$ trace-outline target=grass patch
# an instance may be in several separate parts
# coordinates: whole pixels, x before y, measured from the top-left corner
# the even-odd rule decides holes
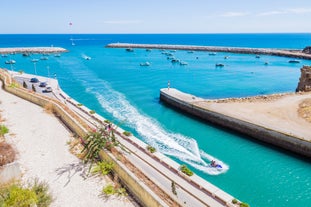
[[[130,132],[126,131],[125,132],[124,130],[123,135],[127,136],[127,137],[132,135]]]
[[[181,172],[182,172],[187,175],[190,176],[194,175],[193,174],[193,172],[185,165],[181,165],[180,168]]]
[[[9,132],[9,129],[4,125],[0,125],[0,137],[2,137]]]
[[[152,153],[156,152],[156,148],[149,145],[148,144],[147,149],[148,151]]]
[[[100,173],[102,175],[107,175],[112,171],[114,164],[112,162],[102,161],[101,162],[97,162],[95,165],[95,166],[92,167],[91,172],[94,173]]]

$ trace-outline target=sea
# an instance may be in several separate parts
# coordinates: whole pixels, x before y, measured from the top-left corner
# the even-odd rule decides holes
[[[160,88],[166,88],[169,80],[171,87],[196,96],[209,99],[263,95],[292,92],[296,89],[300,75],[300,68],[304,65],[311,65],[311,60],[302,60],[298,63],[288,63],[292,58],[263,55],[257,57],[253,54],[216,53],[212,54],[207,51],[157,50],[134,49],[131,53],[121,48],[105,48],[108,43],[131,43],[218,46],[289,49],[302,49],[311,44],[311,34],[294,33],[296,34],[17,34],[0,34],[0,47],[62,47],[70,51],[59,56],[50,55],[42,61],[40,54],[32,54],[27,57],[17,54],[10,54],[6,57],[0,57],[0,67],[57,79],[62,89],[74,99],[121,127],[181,164],[185,164],[204,179],[253,207],[266,207],[311,206],[311,165],[310,160],[255,140],[251,138],[202,121],[167,106],[159,100]],[[224,166],[221,170],[212,170],[208,165],[212,159]],[[188,64],[184,65],[172,63],[169,57],[174,57]],[[17,62],[13,65],[4,64],[7,59],[13,59]],[[150,66],[143,66],[139,64],[149,62]],[[225,65],[222,67],[216,67],[217,62]],[[31,59],[40,59],[35,64]]]

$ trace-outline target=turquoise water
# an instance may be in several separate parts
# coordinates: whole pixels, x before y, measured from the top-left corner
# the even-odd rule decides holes
[[[311,61],[303,60],[298,64],[288,64],[289,58],[270,56],[262,56],[256,59],[254,55],[218,53],[214,56],[210,56],[207,52],[194,52],[182,51],[170,52],[176,57],[188,63],[185,67],[171,63],[163,53],[159,50],[146,51],[142,49],[127,53],[124,49],[103,48],[107,43],[116,42],[180,44],[198,45],[235,46],[277,48],[295,48],[300,49],[307,45],[311,45],[310,34],[215,34],[211,35],[73,35],[76,46],[72,46],[68,35],[0,35],[0,47],[19,46],[62,46],[71,51],[59,57],[49,56],[49,60],[37,62],[37,73],[46,76],[55,74],[63,90],[75,99],[126,129],[134,133],[137,137],[154,146],[159,150],[179,162],[184,162],[205,179],[238,198],[254,206],[311,206],[311,166],[310,161],[286,152],[252,140],[248,137],[233,133],[200,121],[171,109],[159,102],[159,89],[167,86],[168,79],[174,88],[205,98],[237,97],[284,92],[291,92],[295,90],[299,78],[301,65],[311,65]],[[27,58],[18,55],[11,55],[17,62],[14,66],[13,70],[23,70],[28,73],[34,73],[34,65],[30,60],[35,56]],[[206,165],[212,157],[218,159],[224,166],[223,171],[217,172],[211,170]],[[142,67],[138,64],[148,61],[152,64],[148,67]],[[226,67],[216,68],[215,63],[223,63]],[[89,55],[92,59],[88,61],[82,58]],[[5,68],[4,59],[0,65]],[[37,54],[35,58],[41,58]],[[269,65],[263,65],[269,61]],[[229,56],[228,60],[223,58]]]

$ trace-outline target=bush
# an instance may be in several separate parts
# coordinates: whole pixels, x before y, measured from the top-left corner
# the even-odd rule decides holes
[[[9,132],[9,129],[4,125],[0,125],[0,137],[2,137],[7,133]]]
[[[152,153],[156,152],[156,148],[149,145],[148,144],[147,149],[148,151]]]
[[[92,173],[99,173],[103,175],[107,175],[108,174],[112,171],[114,164],[112,162],[108,162],[102,161],[101,162],[97,162],[96,164],[91,170]]]
[[[127,136],[131,136],[131,133],[127,131],[125,131],[124,130],[123,135]]]
[[[240,202],[240,207],[250,207],[249,204],[242,202],[241,204]]]
[[[192,176],[193,174],[193,172],[185,165],[181,165],[180,168],[181,171],[185,174],[189,176]]]
[[[14,184],[5,189],[1,191],[1,199],[0,203],[2,203],[2,206],[18,206],[25,207],[32,206],[37,203],[38,200],[36,194],[32,190],[24,188],[19,185],[15,184]]]
[[[115,194],[115,190],[113,186],[110,184],[107,185],[107,186],[103,188],[103,193],[106,195],[111,195]]]
[[[94,114],[97,113],[93,110],[89,111],[90,114]]]
[[[234,198],[232,201],[233,204],[237,204],[238,202],[238,200]]]
[[[38,200],[37,205],[39,207],[46,207],[50,205],[52,203],[53,199],[50,193],[49,192],[49,188],[47,183],[45,182],[39,182],[39,180],[37,179],[35,179],[33,185],[31,189],[35,192],[36,195]]]
[[[10,144],[3,142],[1,142],[0,145],[0,166],[2,166],[12,162],[15,160],[16,153],[12,146]]]
[[[33,183],[28,183],[26,186],[28,187],[24,187],[19,183],[12,183],[5,186],[1,186],[0,189],[0,206],[5,206],[24,207],[35,206],[42,207],[46,207],[50,205],[53,199],[52,198],[48,191],[48,186],[46,183],[42,182],[40,183],[36,178]]]

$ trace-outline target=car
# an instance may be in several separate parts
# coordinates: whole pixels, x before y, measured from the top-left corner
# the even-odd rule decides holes
[[[40,82],[39,87],[46,87],[47,85],[47,83],[45,82]]]
[[[32,78],[31,77],[30,82],[34,83],[38,83],[40,81],[36,78]]]
[[[42,92],[44,93],[48,93],[53,91],[51,87],[50,88],[49,86],[45,88]]]

